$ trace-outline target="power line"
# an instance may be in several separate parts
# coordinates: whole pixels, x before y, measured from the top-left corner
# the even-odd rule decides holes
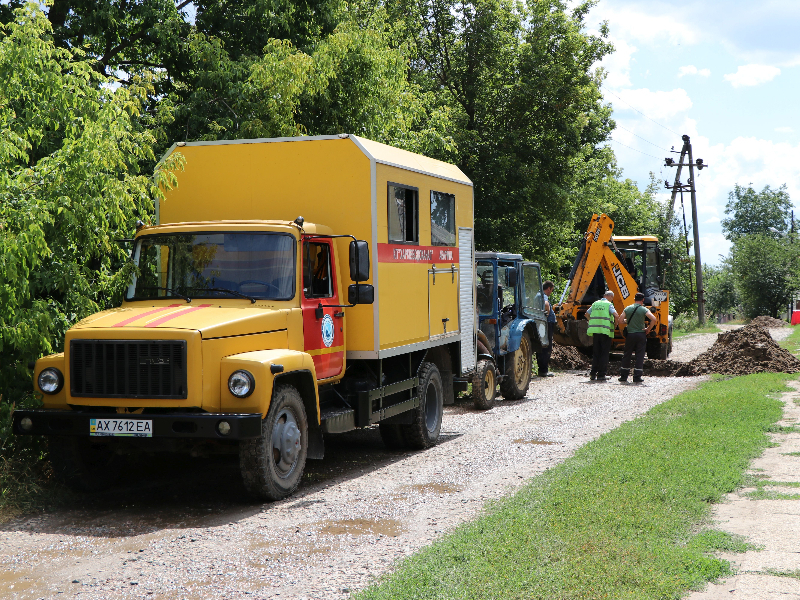
[[[617,128],[624,130],[628,132],[632,135],[661,150],[669,152],[659,145],[652,142],[642,137],[630,130],[622,126],[617,124]]]
[[[659,126],[672,133],[679,136],[681,135],[660,123],[651,118],[640,111],[618,95],[611,91],[603,85],[600,85],[603,89],[617,98],[626,104],[632,109]]]
[[[622,143],[617,140],[613,138],[609,138],[609,141],[615,142],[615,143],[623,146],[629,149],[633,150],[642,154],[660,161],[663,160],[663,159],[647,153],[627,145]]]

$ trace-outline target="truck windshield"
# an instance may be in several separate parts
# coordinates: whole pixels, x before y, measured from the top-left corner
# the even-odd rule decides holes
[[[288,234],[270,233],[220,232],[218,233],[168,234],[145,236],[138,239],[134,251],[134,262],[138,268],[126,296],[126,300],[144,300],[174,297],[204,298],[243,297],[270,300],[289,300],[295,296],[295,265],[296,239]]]

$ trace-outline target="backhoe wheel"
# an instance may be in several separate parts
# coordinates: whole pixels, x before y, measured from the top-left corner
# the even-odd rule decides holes
[[[406,446],[402,431],[400,425],[388,423],[379,423],[379,431],[383,442],[387,449],[392,450],[397,450],[404,449]]]
[[[54,436],[48,439],[50,459],[55,478],[62,483],[77,491],[94,492],[105,490],[118,481],[125,467],[125,457],[115,454],[113,443],[101,442],[89,438]]]
[[[673,345],[673,328],[671,324],[670,323],[668,330],[668,336],[667,353],[667,357],[672,353]]]
[[[418,390],[420,406],[412,411],[412,424],[400,425],[407,448],[414,449],[425,449],[435,444],[438,440],[441,428],[443,413],[443,390],[440,372],[434,364],[429,362],[423,362],[418,372],[419,384]]]
[[[301,480],[306,461],[308,446],[308,427],[307,418],[301,397],[298,391],[292,385],[282,385],[275,389],[270,407],[266,417],[262,421],[262,435],[256,439],[240,441],[239,449],[241,474],[246,488],[253,495],[263,500],[276,501],[289,496],[295,492]]]
[[[523,398],[526,394],[531,380],[532,372],[532,346],[530,336],[528,332],[524,331],[521,338],[519,349],[505,356],[505,376],[500,385],[500,391],[505,399],[514,400]]]
[[[475,373],[472,379],[472,394],[475,408],[479,410],[487,410],[493,407],[496,395],[497,377],[496,369],[491,361],[487,360],[480,360],[477,364]]]
[[[666,346],[661,344],[659,338],[648,338],[646,341],[646,354],[647,358],[652,359],[662,359],[662,346]]]

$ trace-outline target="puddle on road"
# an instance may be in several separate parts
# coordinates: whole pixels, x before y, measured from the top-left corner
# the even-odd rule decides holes
[[[519,438],[521,439],[514,439],[514,443],[522,444],[545,445],[556,445],[560,443],[558,442],[549,441],[537,439],[525,439]]]
[[[411,491],[423,494],[435,494],[439,495],[456,493],[462,491],[464,487],[451,483],[441,483],[431,482],[429,483],[409,485],[403,487],[403,491]]]
[[[396,537],[406,531],[406,527],[397,519],[384,519],[380,520],[360,519],[345,519],[347,520],[329,521],[323,521],[320,525],[320,532],[331,535],[383,535],[392,537]]]

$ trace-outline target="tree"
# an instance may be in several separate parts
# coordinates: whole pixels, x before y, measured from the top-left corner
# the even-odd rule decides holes
[[[776,190],[772,190],[769,185],[765,186],[761,192],[756,192],[751,186],[745,187],[738,185],[729,194],[729,199],[724,214],[732,216],[722,220],[722,227],[726,238],[732,241],[749,234],[760,234],[774,237],[778,235],[773,230],[784,233],[789,227],[790,212],[792,207],[785,183]]]
[[[480,0],[469,2],[450,0],[403,0],[391,5],[391,17],[406,30],[398,32],[398,38],[412,40],[412,77],[422,88],[435,94],[441,104],[452,111],[452,136],[458,149],[457,162],[474,183],[476,245],[480,248],[521,252],[544,263],[547,269],[558,268],[567,259],[563,248],[572,231],[571,195],[577,163],[611,154],[596,148],[611,132],[610,108],[603,105],[600,90],[601,73],[593,65],[613,49],[605,40],[604,27],[598,37],[584,33],[583,22],[592,2],[581,2],[570,12],[562,0],[530,1],[527,5],[507,0]]]
[[[132,268],[122,247],[113,240],[130,235],[137,217],[147,221],[152,210],[152,199],[160,194],[160,185],[170,185],[169,169],[177,167],[174,161],[153,177],[139,173],[139,163],[153,159],[153,135],[136,127],[135,121],[147,91],[142,85],[114,89],[79,52],[54,47],[50,23],[36,4],[31,3],[15,11],[15,20],[0,29],[0,260],[0,394],[9,402],[32,388],[26,363],[61,347],[65,330],[79,319],[118,302]]]
[[[768,315],[777,318],[789,302],[800,258],[800,245],[784,238],[778,239],[765,234],[755,233],[741,236],[736,239],[732,248],[730,261],[735,279],[735,287],[746,318],[753,318],[760,315]]]
[[[709,315],[716,316],[735,312],[739,303],[736,287],[736,282],[734,274],[729,263],[725,261],[719,266],[703,265],[703,278],[705,290],[706,308]]]

